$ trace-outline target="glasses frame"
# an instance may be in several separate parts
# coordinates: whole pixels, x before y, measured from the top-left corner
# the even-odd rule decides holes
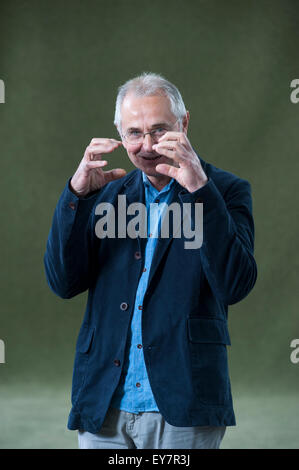
[[[128,144],[133,145],[140,145],[143,141],[145,136],[149,134],[153,141],[153,137],[152,133],[156,130],[154,128],[153,130],[145,133],[142,133],[142,139],[140,136],[140,141],[134,143],[127,140],[127,134],[122,134],[122,137]],[[175,126],[178,121],[180,121],[179,117],[172,126],[173,127]],[[170,132],[170,130],[168,130],[164,133]]]

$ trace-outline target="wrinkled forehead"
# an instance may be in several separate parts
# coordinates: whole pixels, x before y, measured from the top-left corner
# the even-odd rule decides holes
[[[158,123],[167,122],[171,123],[172,121],[176,119],[171,110],[171,107],[169,99],[165,94],[152,95],[148,96],[137,96],[133,93],[129,93],[125,97],[121,107],[121,113],[122,129],[124,130],[130,127],[143,128],[144,126],[149,127]]]

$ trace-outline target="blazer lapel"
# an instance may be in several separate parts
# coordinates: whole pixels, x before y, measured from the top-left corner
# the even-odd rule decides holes
[[[148,286],[149,286],[153,278],[162,259],[167,249],[171,243],[174,237],[163,238],[159,236],[153,257],[151,265],[149,277],[148,282]],[[179,200],[178,193],[183,189],[176,180],[174,182],[173,195],[170,201],[169,200],[169,205],[174,202],[179,203],[181,207],[181,201]]]
[[[125,184],[125,188],[126,202],[127,206],[134,202],[140,202],[145,204],[145,193],[141,170],[138,169],[133,171]],[[172,237],[164,238],[158,237],[157,243],[151,265],[148,283],[148,288],[167,249],[170,245],[173,239]],[[175,202],[180,203],[181,213],[183,215],[183,208],[182,203],[178,195],[184,188],[176,181],[174,181],[173,197],[171,199],[170,203]],[[140,252],[144,255],[146,243],[147,239],[138,237],[137,238]],[[206,162],[198,156],[205,172],[206,170]]]
[[[151,266],[148,283],[148,288],[150,284],[164,255],[167,249],[170,245],[174,237],[164,238],[159,237],[157,243]],[[179,203],[181,211],[181,216],[183,216],[183,209],[182,202],[179,197],[179,192],[185,189],[176,181],[174,181],[174,190],[173,188],[174,193],[170,203],[175,202]],[[206,172],[206,163],[198,154],[198,158],[199,158],[204,171]]]
[[[126,206],[126,212],[129,205],[137,202],[141,203],[145,205],[145,195],[144,186],[142,178],[142,174],[141,170],[137,169],[132,172],[130,176],[124,185],[125,186]],[[146,242],[146,238],[141,238],[138,234],[137,239],[139,251],[144,254]],[[127,215],[126,220],[127,222],[135,216],[133,215]]]

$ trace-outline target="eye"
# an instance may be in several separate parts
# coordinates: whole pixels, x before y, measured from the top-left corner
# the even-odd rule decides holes
[[[140,136],[141,134],[141,132],[137,130],[132,130],[127,133],[131,136]]]
[[[166,133],[166,129],[161,127],[162,128],[158,128],[153,131],[154,134],[157,135],[164,135],[162,134]]]

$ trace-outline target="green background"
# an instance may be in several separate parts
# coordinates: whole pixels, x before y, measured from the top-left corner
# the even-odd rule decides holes
[[[77,433],[65,429],[70,408],[70,393],[75,343],[84,312],[86,293],[70,300],[59,299],[48,289],[43,268],[43,256],[54,209],[65,183],[75,170],[92,137],[118,137],[113,124],[116,89],[125,81],[144,71],[161,73],[179,88],[191,117],[188,136],[194,148],[207,161],[251,181],[256,232],[255,253],[259,276],[255,288],[246,299],[230,308],[229,321],[232,345],[229,349],[230,372],[237,426],[228,428],[221,448],[299,448],[299,401],[298,397],[299,365],[290,361],[290,340],[299,337],[298,310],[298,197],[297,192],[299,149],[298,120],[299,106],[290,102],[290,81],[299,77],[298,40],[299,2],[288,0],[275,1],[199,0],[194,1],[76,0],[32,1],[0,0],[0,77],[6,84],[6,103],[0,104],[1,278],[0,338],[4,340],[6,349],[6,364],[0,364],[0,448],[77,448]],[[110,167],[133,168],[124,150],[119,148],[112,157]]]

